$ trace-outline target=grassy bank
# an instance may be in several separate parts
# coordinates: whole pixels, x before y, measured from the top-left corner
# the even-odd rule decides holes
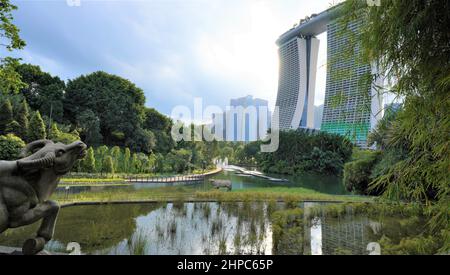
[[[209,199],[221,201],[237,201],[258,200],[262,200],[266,201],[273,200],[317,201],[331,201],[354,202],[362,202],[371,201],[372,197],[341,195],[334,195],[321,193],[313,190],[300,187],[291,188],[285,187],[274,187],[270,188],[257,188],[237,190],[230,192],[216,191],[218,190],[203,192],[197,192],[195,197],[202,199]]]
[[[61,193],[52,195],[52,198],[62,204],[66,203],[83,202],[98,202],[121,201],[127,202],[140,201],[157,201],[180,200],[192,198],[195,194],[195,189],[187,187],[160,187],[162,188],[136,189],[116,189],[95,191],[83,192],[75,194],[67,194]]]
[[[54,194],[53,199],[61,203],[88,202],[128,201],[130,202],[137,201],[178,201],[182,200],[189,201],[201,200],[222,201],[267,201],[271,200],[294,201],[305,201],[309,200],[316,201],[332,201],[355,202],[370,201],[371,197],[330,195],[303,188],[285,188],[281,187],[269,188],[258,188],[228,192],[220,190],[206,191],[199,191],[193,188],[185,186],[177,187],[166,187],[147,189],[117,189],[96,191],[84,192],[76,194]]]

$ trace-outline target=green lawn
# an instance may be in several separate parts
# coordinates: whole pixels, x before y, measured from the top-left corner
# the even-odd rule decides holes
[[[268,188],[258,188],[233,191],[229,192],[222,190],[199,191],[193,188],[184,186],[178,187],[166,187],[147,189],[117,189],[96,191],[84,192],[76,194],[55,194],[52,198],[63,204],[77,202],[101,202],[124,201],[130,202],[137,201],[193,201],[200,200],[223,201],[241,201],[264,200],[303,201],[307,200],[352,202],[371,201],[373,198],[360,196],[346,196],[325,194],[312,190],[298,187],[296,188],[278,187]]]
[[[307,201],[309,200],[314,201],[331,201],[360,202],[371,201],[372,197],[351,195],[334,195],[321,193],[317,191],[300,187],[288,188],[290,187],[272,187],[270,188],[256,188],[235,190],[231,192],[217,191],[200,192],[196,193],[196,198],[210,199],[214,199],[223,201],[244,200],[284,200]]]

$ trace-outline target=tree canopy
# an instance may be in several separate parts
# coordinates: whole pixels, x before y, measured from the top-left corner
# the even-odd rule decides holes
[[[403,100],[403,107],[390,127],[386,142],[386,150],[395,150],[402,147],[407,152],[402,159],[394,161],[384,173],[375,179],[372,188],[383,188],[385,197],[398,200],[419,201],[435,207],[440,211],[434,212],[432,225],[442,225],[448,229],[448,207],[450,203],[450,186],[448,176],[450,164],[450,92],[450,33],[447,28],[450,24],[450,2],[446,0],[385,0],[380,7],[363,5],[357,0],[348,0],[343,4],[344,16],[343,21],[348,22],[358,16],[362,16],[362,30],[358,37],[361,42],[361,59],[378,66],[378,71],[373,77],[384,76],[389,80],[390,91]]]
[[[83,75],[75,79],[68,81],[65,95],[64,104],[67,119],[74,124],[80,124],[76,117],[90,110],[99,119],[100,133],[103,139],[103,144],[110,145],[118,145],[123,146],[127,143],[135,144],[146,141],[136,141],[135,138],[145,139],[144,134],[141,127],[144,116],[144,107],[145,99],[143,91],[134,84],[127,80],[120,77],[103,72],[96,72],[85,76]],[[143,150],[145,145],[140,144]]]

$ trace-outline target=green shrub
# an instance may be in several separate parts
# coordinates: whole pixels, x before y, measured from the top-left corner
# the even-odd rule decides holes
[[[422,236],[418,235],[420,236],[402,238],[399,243],[395,243],[389,238],[385,236],[382,237],[379,242],[381,247],[382,254],[387,255],[431,255],[436,254],[442,244],[439,239],[434,236]]]
[[[323,132],[315,133],[311,133],[301,130],[284,131],[280,132],[280,145],[277,151],[270,153],[255,153],[251,150],[243,151],[248,153],[246,160],[251,155],[251,159],[256,159],[257,164],[266,172],[292,175],[307,172],[313,172],[323,174],[337,175],[342,173],[343,164],[350,159],[352,152],[353,146],[349,140],[342,136]],[[251,143],[252,145],[246,145],[246,148],[259,149],[260,143]]]
[[[17,159],[19,154],[21,150],[25,145],[24,141],[18,137],[12,134],[9,134],[0,136],[0,160],[12,160]]]
[[[271,220],[272,224],[273,252],[274,254],[297,255],[303,255],[303,211],[297,207],[296,209],[292,209],[277,211],[272,213]]]
[[[372,195],[376,195],[377,191],[369,191],[368,187],[371,181],[371,176],[372,170],[375,165],[379,159],[380,152],[368,151],[364,151],[362,152],[358,152],[357,159],[347,163],[344,166],[344,177],[343,182],[347,190],[351,192],[355,192],[359,194]]]

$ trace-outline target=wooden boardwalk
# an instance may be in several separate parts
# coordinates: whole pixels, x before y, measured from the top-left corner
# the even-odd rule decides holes
[[[185,182],[197,182],[204,181],[205,177],[204,175],[185,175],[183,176],[179,176],[157,177],[129,177],[126,181],[126,182],[133,183],[164,183]]]
[[[168,183],[185,182],[187,183],[200,182],[204,181],[207,176],[213,175],[218,173],[222,171],[222,170],[223,169],[219,168],[217,169],[207,173],[196,175],[184,175],[172,176],[150,177],[130,177],[124,181],[131,183]]]

